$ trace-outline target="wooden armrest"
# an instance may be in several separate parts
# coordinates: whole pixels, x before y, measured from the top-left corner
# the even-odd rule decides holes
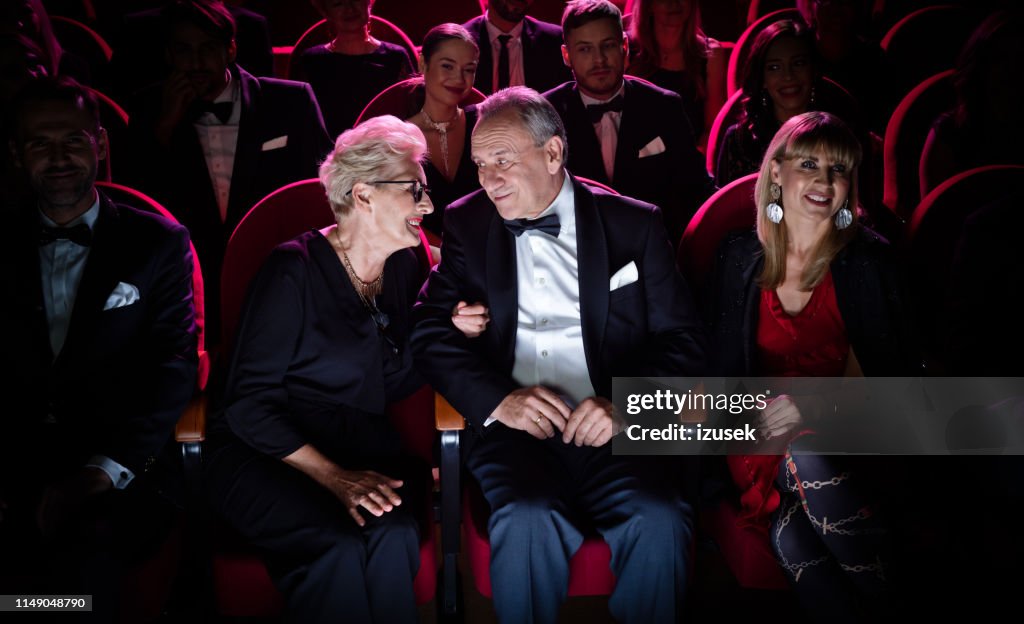
[[[205,440],[206,420],[208,401],[206,394],[197,392],[190,401],[176,426],[175,435],[176,441],[185,443],[196,442],[201,442]]]
[[[437,431],[460,431],[465,429],[465,420],[448,402],[441,394],[435,392],[435,427]]]

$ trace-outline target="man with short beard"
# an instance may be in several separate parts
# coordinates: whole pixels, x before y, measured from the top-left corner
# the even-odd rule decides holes
[[[7,297],[0,311],[0,327],[6,328],[4,394],[15,408],[3,412],[0,456],[0,578],[42,577],[41,585],[0,588],[0,594],[30,590],[36,593],[93,594],[93,616],[112,620],[119,607],[117,597],[124,568],[146,557],[163,538],[175,513],[165,496],[177,481],[166,460],[174,428],[195,388],[197,343],[192,296],[192,258],[186,229],[157,215],[116,204],[94,187],[98,163],[107,153],[107,141],[93,93],[68,79],[43,79],[28,84],[13,102],[11,154],[33,191],[33,202],[7,209],[8,239],[0,249],[0,291]]]
[[[525,15],[534,0],[488,0],[488,7],[485,13],[467,22],[463,26],[476,38],[480,51],[479,66],[474,87],[487,95],[508,86],[528,86],[540,92],[553,88],[564,82],[572,80],[572,74],[560,63],[560,49],[562,42],[561,27],[538,20]]]

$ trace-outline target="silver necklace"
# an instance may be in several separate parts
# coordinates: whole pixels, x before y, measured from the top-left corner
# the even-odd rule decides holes
[[[421,111],[428,125],[438,132],[445,177],[450,179],[449,156],[449,149],[447,135],[450,125],[457,120],[461,109],[457,107],[455,113],[450,120],[439,122],[435,122],[423,108]]]

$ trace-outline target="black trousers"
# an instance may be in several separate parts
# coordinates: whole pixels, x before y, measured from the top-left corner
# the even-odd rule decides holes
[[[215,442],[204,471],[211,502],[222,518],[260,551],[278,588],[286,595],[288,622],[413,622],[418,618],[412,584],[419,567],[419,521],[427,504],[429,469],[423,462],[402,456],[357,458],[337,462],[346,469],[370,469],[405,482],[398,492],[403,503],[378,518],[364,511],[365,527],[359,527],[334,495],[306,475],[279,460],[257,452],[235,438]]]

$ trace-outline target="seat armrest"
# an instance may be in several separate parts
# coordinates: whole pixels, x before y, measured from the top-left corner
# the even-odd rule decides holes
[[[437,431],[460,431],[465,429],[465,420],[448,402],[440,393],[435,394],[435,426]]]
[[[205,439],[208,398],[204,392],[196,392],[190,401],[175,427],[175,440],[183,443],[195,443],[204,441]]]

